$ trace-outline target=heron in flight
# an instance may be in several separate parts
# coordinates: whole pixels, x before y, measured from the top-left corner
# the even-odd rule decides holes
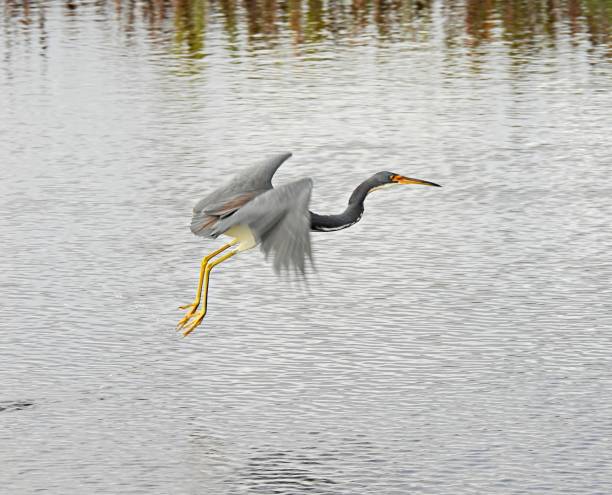
[[[230,241],[204,257],[201,262],[199,279],[195,300],[190,304],[179,307],[188,311],[177,325],[177,330],[184,330],[183,335],[187,336],[199,326],[206,314],[210,272],[214,267],[239,253],[253,248],[259,244],[266,255],[272,254],[275,272],[292,269],[304,275],[306,261],[312,259],[311,250],[310,231],[326,232],[344,229],[358,222],[364,211],[364,202],[370,192],[383,188],[405,184],[417,184],[440,187],[438,184],[385,171],[378,172],[357,186],[350,197],[345,211],[335,215],[321,215],[308,211],[313,182],[309,177],[277,187],[272,186],[271,180],[277,169],[293,154],[284,153],[258,163],[238,173],[223,186],[212,192],[195,205],[190,229],[195,235],[214,239],[221,235],[229,237]],[[217,256],[233,247],[227,253]]]

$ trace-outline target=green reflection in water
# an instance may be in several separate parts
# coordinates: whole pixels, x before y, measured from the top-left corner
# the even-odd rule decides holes
[[[323,31],[325,27],[323,1],[321,0],[307,0],[306,30],[305,35],[306,41],[311,42],[320,42],[326,37]]]
[[[228,49],[232,52],[237,52],[239,48],[238,45],[238,32],[236,6],[236,0],[219,0],[219,5],[223,18],[225,31],[228,39]]]
[[[178,53],[185,54],[190,58],[195,59],[200,59],[205,56],[204,49],[204,38],[206,27],[206,4],[204,0],[178,0],[174,2],[175,47]]]

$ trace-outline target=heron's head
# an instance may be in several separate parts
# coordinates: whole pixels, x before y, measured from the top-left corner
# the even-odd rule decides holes
[[[439,184],[419,179],[412,178],[400,175],[392,172],[383,171],[377,173],[370,178],[371,186],[370,191],[402,185],[415,184],[438,187],[442,187]]]

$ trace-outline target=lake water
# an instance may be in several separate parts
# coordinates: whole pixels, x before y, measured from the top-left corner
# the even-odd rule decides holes
[[[340,1],[330,0],[22,1],[0,2],[0,288],[0,493],[5,494],[326,494],[330,495],[607,494],[612,493],[612,59],[612,4],[608,1]],[[322,213],[342,210],[354,185],[383,169],[441,183],[443,189],[408,187],[373,193],[361,223],[341,232],[312,234],[317,270],[306,287],[276,276],[257,249],[232,259],[212,273],[208,317],[196,332],[184,340],[175,333],[179,305],[192,301],[201,257],[220,244],[194,237],[188,227],[194,201],[242,166],[285,150],[295,154],[277,173],[275,184],[310,176],[316,181],[311,209]]]

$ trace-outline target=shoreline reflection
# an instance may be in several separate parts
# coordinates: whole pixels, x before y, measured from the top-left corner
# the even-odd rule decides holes
[[[511,51],[528,52],[536,46],[555,47],[561,37],[569,39],[574,48],[587,46],[588,50],[598,47],[606,59],[612,54],[612,3],[605,0],[551,0],[534,2],[522,0],[468,0],[462,1],[404,0],[221,0],[100,0],[93,2],[73,0],[61,3],[4,0],[4,32],[7,38],[6,46],[10,49],[11,40],[20,37],[29,42],[38,37],[40,48],[44,50],[47,42],[46,21],[51,11],[75,22],[94,13],[97,20],[117,25],[128,39],[137,31],[146,31],[151,42],[169,45],[174,55],[197,60],[207,56],[207,34],[214,29],[223,31],[224,50],[235,53],[243,50],[254,55],[260,50],[284,45],[295,46],[309,45],[309,53],[320,44],[351,45],[363,38],[376,38],[386,43],[427,41],[440,35],[448,49],[466,48],[469,53],[479,54],[478,48],[496,41],[506,44]]]

